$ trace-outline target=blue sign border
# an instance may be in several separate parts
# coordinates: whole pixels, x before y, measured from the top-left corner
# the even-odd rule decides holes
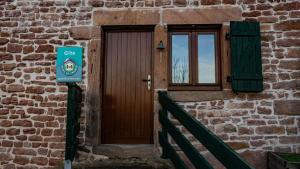
[[[59,82],[78,82],[82,81],[82,55],[83,51],[82,47],[76,46],[71,46],[65,47],[58,47],[57,49],[56,68],[56,81]]]

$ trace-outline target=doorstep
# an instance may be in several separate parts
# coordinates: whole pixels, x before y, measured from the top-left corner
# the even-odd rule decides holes
[[[160,154],[158,149],[153,145],[144,144],[138,145],[122,145],[108,144],[104,144],[104,145],[93,147],[92,151],[95,154],[107,157],[100,160],[88,161],[81,161],[80,163],[74,164],[74,169],[172,169],[174,168],[172,164],[169,160],[163,159],[160,158]]]

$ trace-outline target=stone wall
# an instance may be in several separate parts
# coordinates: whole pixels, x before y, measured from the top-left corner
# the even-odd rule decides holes
[[[55,50],[58,45],[79,45],[85,47],[84,60],[84,80],[80,85],[84,90],[87,86],[87,47],[93,34],[87,34],[85,39],[69,33],[70,28],[76,26],[93,26],[92,13],[102,9],[137,8],[155,8],[159,9],[172,8],[186,9],[191,8],[227,7],[233,6],[241,8],[243,20],[256,20],[261,22],[262,38],[262,52],[265,90],[258,94],[240,94],[236,95],[229,92],[225,99],[211,99],[192,102],[181,101],[180,103],[191,113],[252,162],[261,168],[265,168],[265,151],[275,151],[300,152],[300,119],[299,115],[300,95],[299,89],[300,83],[300,49],[300,2],[296,0],[292,1],[284,0],[149,0],[117,0],[111,1],[97,0],[0,0],[0,7],[0,108],[0,168],[50,168],[60,164],[64,156],[64,141],[66,106],[66,85],[55,82]],[[84,146],[85,140],[85,112],[81,117],[82,124],[80,136],[80,141]],[[183,129],[181,130],[188,135],[190,134]],[[202,150],[200,143],[198,147]]]

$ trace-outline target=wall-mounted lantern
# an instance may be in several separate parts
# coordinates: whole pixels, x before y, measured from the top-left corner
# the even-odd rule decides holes
[[[157,46],[157,49],[161,50],[165,49],[165,47],[163,41],[161,40]]]

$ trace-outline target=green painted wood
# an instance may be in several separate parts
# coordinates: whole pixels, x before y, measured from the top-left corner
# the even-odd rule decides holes
[[[191,116],[169,97],[166,92],[159,91],[159,101],[163,108],[172,114],[172,116],[178,120],[188,131],[208,149],[227,169],[255,169],[238,154],[231,148],[226,144],[212,132],[209,130],[195,118]]]
[[[189,141],[185,136],[181,134],[181,133],[167,117],[164,113],[165,112],[160,111],[159,114],[159,120],[162,125],[162,128],[165,128],[167,131],[171,136],[176,143],[181,149],[189,159],[193,165],[197,168],[206,169],[213,169],[213,168],[209,163],[198,151]]]
[[[166,150],[168,157],[173,163],[176,168],[177,169],[188,169],[188,167],[186,165],[181,159],[173,148],[168,142],[167,140],[169,140],[163,136],[165,135],[163,135],[160,131],[159,133],[159,142],[162,147]]]
[[[166,148],[162,147],[162,153],[161,158],[168,158],[168,154],[167,153]],[[162,128],[161,132],[164,138],[168,138],[168,134],[166,128],[162,127]],[[168,116],[168,112],[164,109],[162,109],[159,111],[163,113],[167,116]]]
[[[230,36],[231,58],[231,65],[232,87],[233,92],[259,92],[263,90],[262,62],[261,59],[261,43],[260,30],[260,26],[258,22],[241,22],[235,21],[230,23]]]
[[[79,86],[78,86],[74,83],[68,83],[68,94],[67,111],[67,115],[66,136],[66,141],[65,156],[65,160],[69,160],[73,161],[74,157],[75,156],[78,143],[77,135],[79,134],[80,129],[80,125],[79,120],[81,112],[82,92],[82,91]]]

